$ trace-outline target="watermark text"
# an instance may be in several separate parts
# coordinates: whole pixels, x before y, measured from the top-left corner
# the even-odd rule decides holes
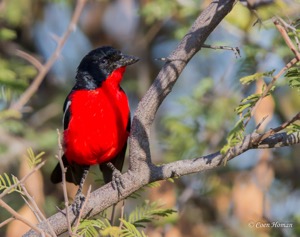
[[[289,222],[285,222],[275,221],[271,222],[255,221],[250,221],[248,224],[249,227],[252,228],[293,228],[293,223]]]

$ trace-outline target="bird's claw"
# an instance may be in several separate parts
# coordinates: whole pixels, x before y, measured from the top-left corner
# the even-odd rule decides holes
[[[74,201],[72,205],[72,210],[74,215],[77,216],[78,216],[85,200],[85,196],[81,193],[77,195],[76,194]]]
[[[121,188],[124,189],[125,189],[125,186],[121,176],[122,176],[122,174],[118,169],[114,169],[112,175],[112,182],[111,182],[113,189],[118,191],[118,195],[120,196],[121,194]]]

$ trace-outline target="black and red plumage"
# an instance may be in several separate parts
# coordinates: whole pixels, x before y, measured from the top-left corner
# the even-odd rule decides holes
[[[64,165],[67,169],[66,176],[66,181],[82,185],[88,170],[91,165],[99,165],[106,183],[112,180],[114,169],[121,170],[123,165],[130,128],[130,111],[127,97],[120,84],[127,66],[139,61],[137,57],[123,54],[121,51],[109,46],[104,46],[91,51],[82,60],[78,67],[75,84],[65,101],[64,106],[64,114],[63,123],[64,127],[63,142],[64,154],[62,158]],[[59,163],[55,168],[51,175],[51,182],[58,183],[62,181],[62,173]]]

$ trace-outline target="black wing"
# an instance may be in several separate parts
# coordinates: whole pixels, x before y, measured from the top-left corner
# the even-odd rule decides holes
[[[88,166],[82,166],[75,164],[69,164],[65,155],[63,155],[62,159],[64,167],[68,168],[67,169],[66,176],[66,181],[73,183],[76,185],[79,185],[82,175],[85,169],[88,169]],[[67,97],[64,103],[63,110],[64,114],[63,115],[63,125],[65,131],[67,129],[71,118],[71,114],[70,109],[71,101],[70,97],[73,91],[74,90],[72,90]],[[62,182],[62,172],[59,162],[54,169],[51,175],[51,180],[54,184]]]
[[[63,110],[64,114],[63,115],[63,125],[65,131],[68,127],[69,121],[70,123],[71,115],[70,108],[71,102],[70,98],[72,91],[71,91],[67,97],[64,103]]]

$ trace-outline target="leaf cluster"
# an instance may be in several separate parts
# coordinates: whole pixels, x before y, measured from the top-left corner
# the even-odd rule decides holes
[[[173,17],[177,19],[181,19],[183,20],[198,13],[197,5],[198,7],[201,1],[197,0],[193,0],[186,4],[182,4],[182,3],[178,1],[166,0],[156,0],[152,1],[148,1],[146,2],[145,3],[141,9],[141,16],[143,16],[146,23],[148,24],[152,24],[157,21],[162,21]]]
[[[37,72],[35,68],[31,65],[29,65],[20,60],[2,58],[0,61],[0,68],[1,72],[0,77],[0,87],[1,91],[0,96],[0,100],[8,103],[10,101],[16,96],[18,95],[27,88],[29,84],[29,80],[35,76]]]
[[[7,194],[8,193],[9,194],[13,192],[17,192],[21,194],[22,195],[24,195],[20,182],[20,180],[15,176],[13,174],[9,175],[6,173],[2,174],[4,175],[0,175],[0,191],[3,190],[3,191],[8,190]],[[29,165],[31,169],[41,162],[41,159],[45,152],[41,152],[38,154],[36,156],[32,148],[28,148],[27,150],[27,154],[26,156],[28,164]]]
[[[136,209],[132,212],[130,214],[125,220],[130,223],[136,227],[141,227],[145,228],[145,223],[151,222],[152,221],[159,217],[164,217],[168,216],[172,214],[177,211],[170,209],[161,208],[163,206],[156,202],[152,202],[146,201],[145,202],[142,206],[136,207]]]
[[[40,152],[39,154],[35,155],[33,150],[32,148],[28,148],[27,150],[27,154],[26,156],[29,167],[32,168],[34,167],[42,161],[42,156],[46,153],[44,152]]]
[[[238,106],[234,110],[239,117],[239,119],[229,133],[226,139],[226,144],[222,148],[220,153],[225,154],[229,149],[242,141],[244,137],[245,127],[248,121],[251,117],[251,112],[253,108],[262,96],[266,97],[275,89],[274,85],[269,91],[269,92],[264,95],[266,89],[264,85],[261,92],[262,93],[256,93],[252,94],[241,100]],[[271,79],[275,70],[264,72],[259,72],[254,74],[243,77],[240,80],[241,84],[248,85],[253,82],[257,81],[258,79],[262,79],[266,77]]]
[[[295,88],[296,89],[300,92],[300,68],[299,63],[298,65],[289,69],[285,75],[285,76],[288,81],[288,83],[291,88]]]
[[[2,4],[5,5],[5,9],[0,12],[0,21],[2,22],[2,26],[0,30],[0,42],[2,46],[4,54],[1,55],[0,64],[0,103],[4,103],[8,104],[12,100],[28,87],[30,78],[31,79],[35,76],[37,72],[35,68],[22,60],[18,59],[14,55],[10,50],[11,46],[11,41],[15,41],[14,43],[18,44],[20,40],[17,33],[18,29],[24,29],[28,26],[24,26],[30,21],[31,14],[26,14],[32,11],[31,7],[33,3],[31,0],[17,1],[19,0],[9,0]]]
[[[234,113],[227,113],[235,108],[233,106],[236,102],[237,96],[233,93],[228,94],[225,90],[220,91],[215,90],[215,86],[213,80],[210,78],[205,78],[200,81],[198,85],[195,86],[191,94],[180,98],[177,103],[177,109],[180,108],[181,113],[173,115],[165,115],[162,121],[163,131],[162,136],[166,153],[166,157],[173,162],[174,157],[181,159],[190,158],[203,153],[210,143],[217,147],[222,143],[222,131],[227,130],[227,123],[233,119]],[[220,137],[216,136],[217,133]],[[209,145],[212,149],[214,148]]]
[[[129,217],[120,218],[120,226],[112,226],[110,222],[103,214],[100,218],[92,220],[84,220],[80,223],[77,234],[81,236],[87,237],[91,237],[99,235],[103,236],[120,237],[146,237],[145,233],[137,228],[145,228],[145,224],[155,220],[160,217],[166,217],[174,213],[175,211],[171,209],[164,208],[156,202],[145,201],[142,205],[135,208],[128,216]]]
[[[6,173],[2,174],[4,175],[0,175],[0,191],[4,191],[9,189],[8,194],[12,193],[13,192],[17,192],[21,194],[22,195],[24,195],[20,184],[19,185],[19,181],[17,177],[13,175],[9,175]],[[12,186],[15,186],[13,189]]]
[[[300,124],[293,123],[291,124],[288,126],[287,125],[286,131],[287,129],[287,134],[291,134],[296,132],[300,132]]]

